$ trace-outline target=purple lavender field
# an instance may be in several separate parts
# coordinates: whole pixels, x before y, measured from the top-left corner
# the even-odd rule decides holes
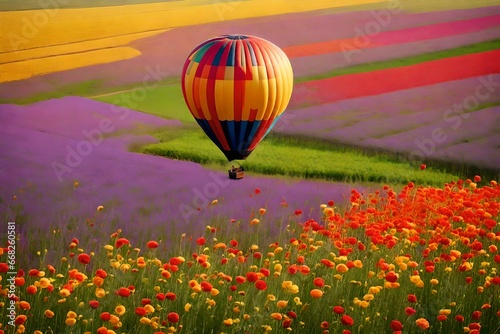
[[[343,203],[352,185],[250,176],[236,182],[227,179],[227,174],[206,169],[198,164],[129,152],[130,145],[154,142],[155,138],[142,134],[145,129],[179,127],[178,121],[170,121],[124,108],[114,108],[107,104],[79,97],[66,97],[61,99],[45,101],[26,106],[3,105],[0,116],[2,163],[0,178],[2,199],[1,208],[10,219],[15,219],[15,207],[23,206],[26,223],[22,228],[64,227],[77,218],[77,230],[91,228],[85,221],[94,217],[98,206],[103,205],[105,209],[98,213],[96,223],[101,227],[100,232],[107,235],[117,228],[133,229],[139,225],[141,231],[161,230],[182,233],[201,232],[212,219],[238,220],[245,228],[253,217],[257,217],[259,207],[269,210],[261,220],[285,225],[297,208],[308,214],[319,216],[319,205],[331,199]],[[255,194],[257,187],[262,192]],[[213,200],[218,200],[218,204],[212,204]]]

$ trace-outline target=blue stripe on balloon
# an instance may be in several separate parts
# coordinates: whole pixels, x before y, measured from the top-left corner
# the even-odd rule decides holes
[[[210,126],[209,122],[208,121],[204,119],[200,119],[196,118],[196,120],[199,125],[202,129],[212,141],[216,144],[219,149],[223,150],[222,146],[217,137]]]
[[[278,115],[273,121],[272,124],[271,124],[262,138],[264,138],[273,128],[279,119],[283,114]]]
[[[219,66],[225,49],[227,45],[225,42],[223,46],[221,46],[213,60],[212,65],[217,66]]]
[[[230,49],[226,64],[226,66],[234,66],[235,64],[235,55],[236,51],[235,50],[237,41],[233,41],[229,44],[230,45],[225,47],[230,47]]]
[[[227,126],[229,138],[229,143],[231,150],[233,150],[237,149],[237,144],[235,126],[235,122],[233,121],[227,121]]]
[[[249,122],[251,126],[249,134],[246,137],[246,144],[243,148],[243,149],[247,150],[252,140],[260,125],[261,121],[252,121],[254,122]]]

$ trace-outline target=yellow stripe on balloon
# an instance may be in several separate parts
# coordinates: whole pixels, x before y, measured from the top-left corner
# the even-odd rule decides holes
[[[188,65],[188,70],[185,79],[186,101],[189,109],[194,117],[199,119],[200,117],[197,110],[195,103],[194,96],[194,92],[192,88],[194,84],[194,75],[198,66],[198,63],[192,62]]]
[[[222,80],[224,96],[223,103],[223,109],[222,107],[224,114],[228,116],[227,117],[226,119],[230,121],[234,120],[234,83],[232,79],[225,79],[223,80]],[[228,69],[228,67],[226,67],[226,72]]]
[[[199,81],[199,92],[201,93],[197,93],[200,99],[200,106],[202,110],[205,119],[207,120],[211,120],[212,118],[208,105],[207,94],[203,92],[207,92],[207,84],[208,80],[204,78],[195,78],[197,79],[194,79]]]

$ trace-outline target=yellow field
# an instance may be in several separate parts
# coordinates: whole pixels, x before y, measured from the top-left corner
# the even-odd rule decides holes
[[[255,0],[239,2],[219,1],[214,0],[211,4],[200,4],[200,0],[186,0],[173,2],[93,8],[40,10],[0,12],[0,30],[5,33],[0,35],[0,82],[21,80],[32,76],[124,59],[140,55],[139,51],[118,46],[127,46],[131,41],[176,27],[228,20],[306,11],[366,3],[376,3],[380,0],[322,0],[314,1],[292,0]]]
[[[104,49],[65,55],[34,59],[0,65],[0,82],[4,82],[20,80],[28,78],[32,76],[45,74],[72,69],[77,67],[81,67],[95,65],[133,58],[142,54],[137,50],[130,47],[115,47],[117,48]]]

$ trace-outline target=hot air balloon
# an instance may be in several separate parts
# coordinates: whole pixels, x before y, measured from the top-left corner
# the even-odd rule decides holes
[[[185,101],[191,113],[201,128],[222,152],[230,162],[234,160],[245,160],[272,128],[284,111],[289,102],[293,87],[293,72],[289,59],[281,49],[274,44],[262,38],[246,35],[225,35],[204,41],[191,52],[184,65],[182,73],[182,88]],[[236,176],[230,172],[230,178],[238,178],[243,176],[242,172]]]

